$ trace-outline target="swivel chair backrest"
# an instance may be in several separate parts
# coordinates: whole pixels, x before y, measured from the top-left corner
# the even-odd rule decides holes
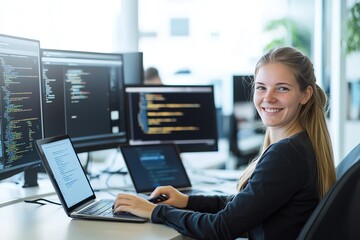
[[[356,240],[360,239],[360,167],[359,154],[351,153],[354,157],[352,166],[346,164],[347,168],[346,169],[342,167],[338,178],[334,185],[320,202],[304,226],[297,239],[302,240],[328,239],[326,240],[337,239]],[[359,145],[356,148],[356,152],[358,153]],[[348,158],[349,162],[352,160]]]
[[[353,164],[360,160],[360,144],[358,144],[344,159],[340,162],[336,168],[336,174],[338,180]]]

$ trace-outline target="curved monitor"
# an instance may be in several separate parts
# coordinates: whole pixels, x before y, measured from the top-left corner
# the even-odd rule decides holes
[[[162,143],[176,143],[181,152],[214,151],[218,151],[218,140],[216,114],[216,110],[214,102],[214,90],[213,86],[209,85],[196,86],[192,85],[187,86],[179,85],[163,85],[159,86],[149,85],[139,85],[137,86],[126,86],[125,90],[127,115],[128,139],[130,145]]]
[[[1,116],[0,123],[1,127],[0,132],[0,179],[4,179],[16,174],[41,163],[33,142],[43,137],[42,126],[41,96],[40,85],[41,74],[40,67],[40,43],[36,40],[0,35],[0,94]]]
[[[125,132],[123,88],[124,84],[123,79],[123,59],[121,54],[71,51],[64,50],[42,49],[43,91],[44,136],[48,137],[66,134],[70,136],[77,151],[78,152],[91,151],[117,147],[119,144],[127,141]]]

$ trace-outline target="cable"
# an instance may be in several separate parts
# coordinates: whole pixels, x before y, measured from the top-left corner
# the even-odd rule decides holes
[[[92,175],[89,169],[91,168],[92,162],[92,155],[90,150],[88,153],[87,151],[87,158],[85,163],[83,167],[85,172],[89,177],[91,180],[92,176]]]
[[[113,174],[126,175],[129,173],[126,171],[121,170],[125,168],[120,168],[119,170],[111,171],[105,170],[100,173],[104,173],[112,175],[110,174]]]
[[[110,184],[109,183],[110,179],[113,174],[119,174],[124,176],[128,173],[125,171],[123,171],[124,167],[120,168],[119,170],[111,172],[108,172],[109,175],[108,176],[105,183],[106,183],[106,187],[111,188]]]
[[[115,163],[117,156],[117,155],[120,151],[120,149],[116,147],[116,151],[112,158],[110,159],[111,161],[109,165],[104,169],[99,171],[101,172],[97,174],[93,174],[91,171],[91,170],[93,163],[93,152],[88,152],[86,163],[85,162],[84,169],[85,172],[88,176],[89,180],[96,178],[99,178],[102,173],[126,175],[127,173],[126,171],[122,171],[122,169],[125,167],[122,167],[118,170],[112,171],[110,170]]]
[[[39,199],[29,200],[24,200],[25,203],[30,203],[42,205],[47,205],[45,204],[49,203],[57,205],[61,205],[60,203],[56,202],[46,199],[42,198],[37,198]],[[42,201],[46,202],[48,203],[43,203]]]

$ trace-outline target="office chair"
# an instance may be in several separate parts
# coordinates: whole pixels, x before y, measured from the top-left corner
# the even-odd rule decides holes
[[[353,150],[346,158],[346,160],[349,164],[344,163],[344,167],[339,168],[339,177],[334,185],[320,202],[304,226],[297,239],[302,240],[325,239],[330,240],[334,239],[338,240],[342,239],[351,240],[360,239],[360,229],[359,225],[360,219],[360,161],[356,161],[359,159],[359,144],[355,149],[355,155]],[[349,160],[350,156],[355,156],[355,159]],[[354,165],[350,166],[351,161]]]
[[[230,151],[236,159],[236,168],[246,165],[253,159],[258,155],[260,147],[257,149],[252,150],[248,151],[245,152],[240,150],[238,146],[238,141],[240,140],[238,137],[238,130],[239,132],[236,116],[233,114],[231,114],[229,120],[230,121],[229,128],[229,139],[228,137],[229,143],[229,149]]]
[[[360,160],[360,144],[358,144],[344,159],[340,162],[336,168],[336,174],[338,180],[353,164]]]

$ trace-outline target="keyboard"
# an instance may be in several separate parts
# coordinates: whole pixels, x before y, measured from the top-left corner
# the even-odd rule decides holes
[[[112,200],[101,200],[80,211],[81,214],[92,215],[100,216],[104,216],[113,215],[113,207],[114,201]]]
[[[121,218],[126,216],[135,217],[137,216],[127,212],[120,212],[114,213],[113,211],[113,207],[114,201],[112,200],[101,200],[80,211],[79,212],[80,214],[96,216],[110,216],[117,217]]]

